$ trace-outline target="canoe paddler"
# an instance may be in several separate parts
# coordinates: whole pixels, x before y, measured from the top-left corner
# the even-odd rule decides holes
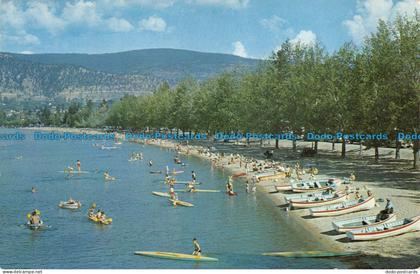
[[[195,190],[195,183],[194,181],[190,181],[192,182],[188,182],[186,185],[188,193],[189,192],[194,192]]]
[[[176,194],[174,189],[173,186],[170,186],[169,190],[170,198],[174,200],[177,200]]]
[[[196,182],[196,177],[197,179],[195,171],[193,170],[191,174],[192,178],[192,181],[195,182]]]
[[[193,239],[194,250],[192,254],[193,255],[197,256],[201,256],[201,252],[202,252],[201,248],[196,238]]]
[[[92,203],[92,204],[88,210],[88,215],[89,217],[94,215],[94,211],[96,207],[96,203]]]
[[[77,160],[76,165],[78,172],[82,171],[81,170],[81,164],[80,160]]]
[[[40,217],[40,211],[36,209],[32,212],[33,213],[28,214],[28,220],[29,218],[28,224],[32,224],[37,225],[42,224],[42,221]]]

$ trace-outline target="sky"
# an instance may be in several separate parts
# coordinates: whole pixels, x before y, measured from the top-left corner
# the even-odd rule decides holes
[[[356,44],[362,43],[364,37],[375,31],[378,19],[391,20],[398,14],[412,15],[415,9],[420,10],[420,0],[236,0],[64,0],[60,1],[44,0],[0,0],[0,52],[35,53],[102,53],[151,48],[174,48],[208,52],[227,53],[250,58],[266,58],[287,39],[294,43],[309,45],[319,42],[330,52],[337,50],[343,43],[352,41]]]

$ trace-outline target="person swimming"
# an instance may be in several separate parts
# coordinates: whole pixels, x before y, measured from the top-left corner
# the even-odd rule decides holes
[[[151,159],[148,164],[149,164],[149,167],[152,167],[153,165],[153,161]]]

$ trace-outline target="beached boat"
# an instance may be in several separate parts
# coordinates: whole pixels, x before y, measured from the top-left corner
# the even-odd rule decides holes
[[[274,172],[259,174],[255,174],[255,176],[258,181],[262,181],[273,180],[285,178],[286,176],[285,172],[278,172],[274,171]]]
[[[386,219],[378,221],[376,221],[377,215],[375,215],[360,217],[355,218],[332,222],[332,224],[334,228],[337,232],[344,233],[348,231],[357,230],[387,223],[392,222],[396,220],[396,214],[390,214]]]
[[[356,200],[325,206],[313,208],[310,209],[311,216],[317,217],[334,216],[341,215],[353,212],[368,210],[372,209],[375,205],[375,199],[372,195],[369,198]]]
[[[348,199],[348,195],[345,193],[340,193],[338,194],[333,194],[328,196],[326,195],[319,197],[308,197],[307,199],[303,200],[293,200],[289,202],[290,206],[293,208],[308,208],[319,207],[338,203],[342,202]]]
[[[361,230],[357,230],[345,232],[347,236],[350,240],[354,241],[375,240],[393,236],[395,236],[411,232],[420,231],[420,215],[411,218],[407,218],[379,225],[366,228]]]
[[[341,184],[341,180],[336,178],[332,178],[334,179],[311,180],[307,180],[303,181],[303,180],[296,183],[292,183],[292,191],[301,193],[304,192],[309,192],[324,191],[334,186],[338,186]]]
[[[292,190],[292,185],[290,184],[287,184],[283,185],[275,186],[276,191],[288,191]]]
[[[286,194],[284,197],[286,203],[288,203],[291,201],[303,201],[309,198],[314,197],[329,197],[334,195],[334,193],[332,193],[329,191],[322,191],[318,192],[310,192],[291,194]],[[342,193],[340,192],[335,192],[338,193]]]
[[[152,252],[140,251],[136,251],[135,254],[137,255],[153,257],[165,259],[177,260],[196,261],[218,261],[218,259],[209,257],[201,256],[187,254],[168,252]]]
[[[81,207],[82,205],[80,201],[74,201],[74,203],[70,203],[67,201],[60,201],[59,205],[57,205],[61,208],[70,209],[77,209]]]

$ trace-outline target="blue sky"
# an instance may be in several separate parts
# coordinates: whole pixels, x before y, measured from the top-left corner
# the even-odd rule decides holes
[[[364,37],[374,30],[378,19],[392,20],[398,12],[410,14],[420,6],[418,0],[234,0],[65,0],[61,1],[43,0],[0,0],[0,51],[32,53],[66,53],[70,52],[91,53],[114,52],[147,48],[176,48],[210,52],[231,53],[246,57],[265,58],[283,42],[288,38],[294,43],[312,44],[315,40],[321,42],[330,52],[336,50],[346,41],[353,41],[359,45]]]

